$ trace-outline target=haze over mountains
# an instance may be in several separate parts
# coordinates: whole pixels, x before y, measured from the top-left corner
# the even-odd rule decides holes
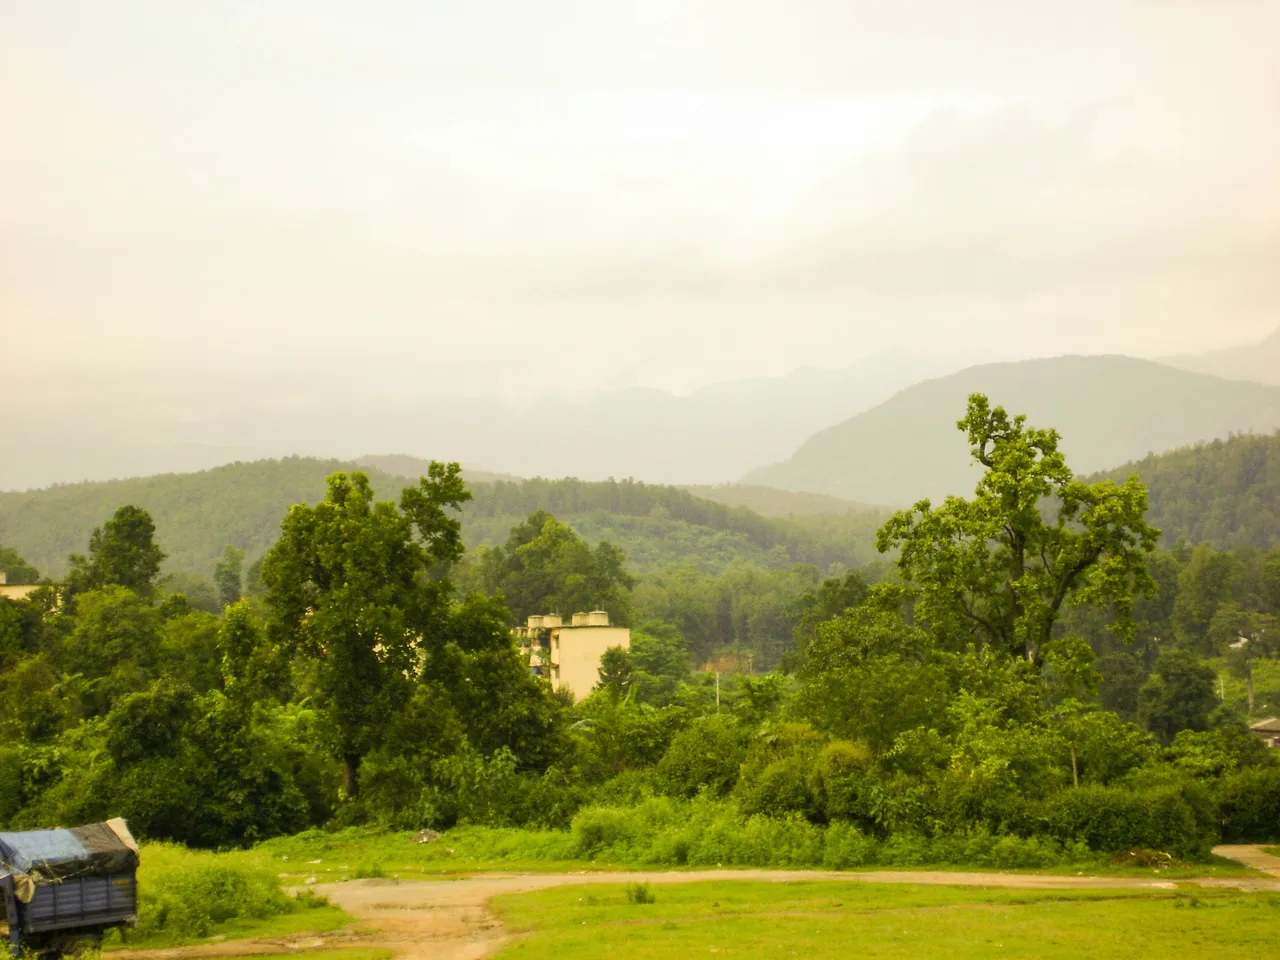
[[[299,455],[352,459],[380,450],[460,462],[477,469],[517,475],[597,479],[632,477],[658,483],[724,483],[789,454],[811,433],[870,407],[918,380],[960,369],[969,361],[960,357],[899,352],[863,359],[842,369],[799,369],[785,376],[724,382],[682,396],[656,389],[628,389],[587,396],[557,396],[546,392],[560,378],[572,378],[576,361],[530,364],[526,400],[509,402],[496,397],[432,396],[429,384],[393,383],[380,395],[352,391],[329,378],[211,374],[183,385],[156,380],[93,390],[78,383],[76,403],[66,403],[57,389],[21,392],[0,424],[0,489],[21,490],[54,484],[206,469],[233,461]],[[164,399],[177,393],[184,397],[181,406]]]
[[[1250,380],[1280,386],[1280,328],[1259,344],[1234,347],[1213,351],[1206,354],[1166,358],[1163,362],[1183,369],[1220,376],[1229,379]]]
[[[1123,357],[1054,358],[967,367],[961,357],[895,351],[834,370],[805,368],[784,376],[718,383],[682,396],[653,389],[628,389],[588,396],[536,395],[546,384],[533,375],[526,403],[494,398],[434,398],[401,385],[382,394],[350,396],[323,382],[257,380],[248,375],[192,381],[180,407],[157,400],[175,384],[138,382],[130,389],[103,392],[102,402],[61,403],[55,392],[18,395],[0,424],[0,489],[33,489],[51,484],[201,470],[232,462],[296,455],[358,459],[374,450],[401,451],[366,460],[388,473],[411,473],[396,458],[458,460],[487,480],[519,476],[632,477],[650,482],[701,486],[701,495],[758,509],[814,512],[793,500],[776,507],[750,488],[764,486],[870,503],[903,503],[918,495],[967,491],[972,474],[954,459],[961,440],[949,430],[972,389],[1064,431],[1077,468],[1088,471],[1241,430],[1267,430],[1275,426],[1273,392],[1246,380],[1280,384],[1279,329],[1260,345],[1156,362]],[[1115,418],[1107,411],[1107,397],[1122,404]]]
[[[1233,432],[1269,432],[1280,426],[1280,387],[1208,376],[1129,357],[1067,357],[980,366],[912,386],[882,404],[811,437],[787,460],[749,473],[745,482],[842,497],[862,502],[907,504],[916,500],[971,492],[979,473],[968,457],[967,439],[955,428],[971,392],[982,392],[1013,413],[1026,413],[1033,425],[1057,428],[1070,464],[1078,473],[1092,472],[1196,442],[1224,437]]]

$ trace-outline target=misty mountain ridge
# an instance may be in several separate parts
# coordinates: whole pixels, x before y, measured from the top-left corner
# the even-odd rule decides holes
[[[156,399],[177,387],[166,382],[164,391],[133,384],[127,392],[102,389],[76,402],[60,400],[56,389],[19,394],[14,416],[0,420],[0,490],[36,489],[55,483],[103,480],[208,469],[230,462],[299,455],[352,460],[380,448],[418,457],[480,465],[496,475],[574,477],[597,480],[630,476],[661,483],[722,483],[790,453],[807,435],[878,403],[913,382],[963,367],[960,358],[898,352],[874,356],[835,370],[802,369],[783,376],[723,382],[681,396],[657,389],[631,388],[590,396],[534,396],[518,405],[493,397],[370,396],[328,383],[229,379],[226,391],[204,382],[184,386],[188,400],[180,412]],[[530,392],[543,384],[534,376]]]
[[[909,387],[882,404],[812,436],[789,459],[748,473],[742,482],[841,497],[861,502],[908,504],[925,497],[938,500],[948,494],[969,495],[981,472],[971,461],[966,438],[956,428],[970,394],[980,392],[1013,414],[1026,414],[1031,425],[1058,429],[1069,464],[1079,473],[1090,473],[1167,450],[1238,433],[1269,432],[1280,426],[1280,387],[1218,378],[1124,356],[1070,356],[1047,359],[983,365]]]
[[[1182,369],[1219,376],[1228,379],[1253,381],[1271,385],[1280,385],[1280,326],[1259,344],[1220,349],[1197,355],[1187,355],[1164,358],[1160,362]]]

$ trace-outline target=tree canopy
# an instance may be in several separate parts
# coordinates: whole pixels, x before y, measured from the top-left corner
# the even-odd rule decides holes
[[[88,556],[75,555],[71,557],[67,584],[73,594],[112,585],[117,585],[138,593],[151,593],[165,555],[155,542],[155,525],[148,512],[136,506],[127,505],[118,508],[112,518],[90,535]]]
[[[358,769],[365,754],[381,740],[380,732],[410,697],[409,681],[418,673],[424,639],[443,614],[450,588],[446,580],[429,578],[431,567],[456,561],[462,554],[459,522],[449,511],[468,499],[458,464],[432,464],[430,475],[402,492],[400,503],[376,502],[367,476],[363,472],[333,474],[328,480],[328,496],[317,506],[295,505],[283,521],[281,538],[266,555],[261,572],[271,610],[269,629],[272,640],[302,650],[315,658],[349,792],[358,791]]]
[[[569,527],[545,511],[537,511],[512,530],[506,544],[482,552],[479,561],[479,575],[486,591],[503,595],[516,623],[534,614],[555,612],[567,616],[575,612],[602,609],[609,613],[613,622],[624,624],[630,622],[630,604],[626,593],[635,581],[623,569],[624,556],[619,549],[606,541],[592,549]]]
[[[1089,484],[1076,480],[1059,448],[1057,431],[1027,427],[1025,416],[1012,417],[981,394],[973,394],[958,428],[967,434],[973,459],[985,469],[972,500],[951,496],[935,509],[927,499],[890,519],[877,536],[881,551],[900,548],[899,570],[919,595],[916,614],[949,645],[992,647],[1037,661],[1043,656],[1065,603],[1112,606],[1118,614],[1111,628],[1124,637],[1133,634],[1133,595],[1152,586],[1144,561],[1159,539],[1159,531],[1145,523],[1146,490],[1135,477],[1118,486],[1110,480]]]

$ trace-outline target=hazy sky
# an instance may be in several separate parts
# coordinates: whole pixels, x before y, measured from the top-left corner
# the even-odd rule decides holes
[[[808,365],[838,366],[891,346],[1002,357],[1075,351],[1161,354],[1258,340],[1280,322],[1280,0],[638,0],[472,0],[183,2],[0,0],[0,365],[17,383],[151,382],[177,396],[205,371],[231,371],[245,382],[323,372],[340,388],[392,394],[437,388],[574,391],[637,384],[677,389]]]

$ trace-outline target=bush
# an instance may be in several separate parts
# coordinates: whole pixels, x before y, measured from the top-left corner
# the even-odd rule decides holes
[[[656,902],[656,897],[647,883],[639,883],[637,884],[627,884],[625,888],[625,892],[628,903],[636,905],[641,905],[652,904]]]
[[[724,796],[732,790],[737,781],[745,753],[741,734],[732,722],[717,714],[700,719],[675,736],[655,772],[664,792],[677,796],[691,797],[704,790],[716,796]]]
[[[1082,841],[1095,851],[1114,852],[1136,847],[1166,851],[1181,859],[1204,859],[1217,839],[1214,807],[1207,791],[1192,785],[1159,788],[1140,792],[1111,787],[1087,787],[1062,791],[1039,806],[1036,815],[1036,830],[1027,832],[1044,833],[1062,842]]]
[[[199,865],[162,871],[162,882],[144,882],[139,884],[138,934],[144,937],[152,936],[175,940],[186,940],[208,936],[215,925],[242,919],[262,919],[302,909],[304,905],[282,893],[277,878],[267,872],[219,865]],[[158,845],[148,845],[146,853],[149,857]]]
[[[810,777],[811,789],[826,820],[856,820],[869,824],[873,821],[872,809],[875,786],[873,779],[874,761],[870,751],[864,744],[838,740],[827,745],[819,755]]]
[[[1280,767],[1246,769],[1221,781],[1217,790],[1219,813],[1224,841],[1235,843],[1265,843],[1280,840]]]

